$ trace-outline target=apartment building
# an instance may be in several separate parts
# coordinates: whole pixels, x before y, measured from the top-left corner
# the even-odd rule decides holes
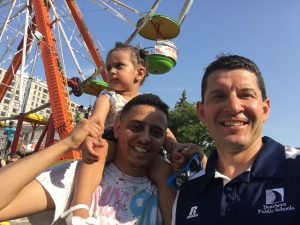
[[[25,74],[23,78],[23,84],[22,93],[20,93],[20,75],[21,74],[17,73],[0,103],[0,118],[9,118],[19,114],[20,103],[20,96],[22,96],[26,102],[25,112],[27,112],[37,108],[49,102],[49,97],[47,83],[43,80],[39,78],[34,77],[32,78]],[[23,125],[21,136],[19,141],[20,145],[30,143],[31,135],[31,124],[24,122]],[[3,133],[4,128],[0,126],[0,149],[3,149],[6,143],[6,137]],[[47,107],[40,111],[36,112],[36,113],[45,117],[48,119],[51,113],[51,108]],[[36,129],[34,138],[33,143],[36,143],[42,131],[43,127],[44,126],[40,126]],[[71,101],[71,110],[74,119],[76,110],[80,104]],[[28,80],[31,80],[31,84],[29,92],[27,99],[25,95]],[[4,76],[7,70],[0,68],[0,82],[2,82]],[[8,124],[9,120],[7,120],[6,125]],[[2,126],[4,123],[2,120]]]
[[[21,102],[20,101],[20,94],[26,102],[25,113],[32,110],[49,102],[49,97],[47,84],[44,80],[35,77],[31,78],[25,74],[23,78],[22,93],[20,93],[20,87],[19,89],[20,79],[20,75],[21,74],[17,73],[14,78],[0,104],[0,118],[9,117],[19,114],[19,110]],[[43,116],[48,118],[51,113],[50,107],[48,107],[36,113]],[[74,117],[75,114],[75,110],[80,105],[74,102],[71,102],[71,111]],[[31,84],[28,97],[25,100],[25,93],[28,81],[31,80]],[[2,81],[5,74],[6,70],[0,67],[0,81]]]

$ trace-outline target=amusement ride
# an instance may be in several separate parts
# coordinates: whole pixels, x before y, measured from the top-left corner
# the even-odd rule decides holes
[[[0,0],[0,13],[1,17],[0,24],[0,67],[6,70],[0,85],[0,102],[2,101],[12,82],[15,78],[15,73],[20,72],[19,93],[23,93],[23,82],[22,75],[26,73],[31,77],[35,70],[37,58],[41,58],[43,70],[45,75],[49,94],[49,102],[35,109],[25,112],[26,102],[31,84],[29,78],[26,86],[25,95],[19,97],[19,113],[14,116],[0,118],[0,121],[17,120],[16,132],[11,148],[12,152],[16,152],[24,121],[32,124],[33,129],[40,124],[45,125],[33,151],[38,151],[43,141],[46,147],[54,142],[54,133],[58,133],[60,138],[64,138],[74,128],[74,120],[70,108],[70,95],[81,96],[83,93],[96,96],[104,89],[108,87],[106,82],[107,76],[105,69],[105,63],[101,55],[96,42],[87,26],[81,9],[74,0]],[[154,75],[167,73],[176,65],[177,61],[178,48],[172,40],[179,35],[181,26],[194,0],[182,0],[182,7],[176,19],[172,18],[167,15],[159,14],[159,6],[162,0],[155,0],[148,11],[141,12],[124,1],[114,0],[90,0],[89,3],[113,14],[126,22],[135,25],[132,33],[124,43],[130,44],[137,35],[153,42],[152,46],[143,47],[148,53],[146,57],[146,65],[149,73]],[[65,55],[68,54],[79,76],[68,78],[68,62]],[[39,110],[51,106],[51,116],[46,119],[38,115]],[[75,159],[81,157],[79,151],[73,151],[64,155],[60,159]],[[90,75],[86,75],[82,68],[87,60],[94,68],[94,72]],[[133,14],[139,19],[133,21],[128,15]],[[80,52],[82,48],[85,53]]]

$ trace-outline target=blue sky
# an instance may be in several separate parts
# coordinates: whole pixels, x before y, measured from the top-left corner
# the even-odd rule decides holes
[[[271,112],[270,117],[265,126],[264,133],[286,145],[300,147],[300,136],[299,103],[300,65],[300,0],[195,0],[182,26],[179,36],[173,39],[179,49],[177,64],[171,71],[163,75],[149,75],[140,92],[151,92],[157,94],[172,108],[178,100],[183,90],[187,92],[188,101],[193,102],[200,100],[200,84],[204,69],[218,55],[223,53],[238,54],[249,58],[258,64],[265,79],[268,95],[271,100]],[[91,0],[78,0],[76,1],[82,12],[90,32],[97,43],[101,54],[104,59],[108,50],[113,47],[116,41],[125,41],[135,28],[134,24],[140,17],[127,11],[122,11],[133,20],[133,24],[126,23],[107,11],[100,8]],[[177,19],[184,0],[162,0],[156,12]],[[121,0],[142,12],[148,11],[154,0]],[[84,95],[79,98],[72,96],[72,100],[86,106],[93,104],[95,97]],[[137,36],[132,42],[133,46],[139,43],[144,47],[154,46],[154,42]],[[91,63],[86,61],[80,64],[86,76],[92,73],[96,67]],[[69,60],[65,59],[68,77],[78,76],[77,72],[68,64]],[[43,72],[41,68],[37,68],[35,74],[42,77]],[[2,21],[4,17],[1,13]]]
[[[238,54],[249,58],[256,62],[260,68],[265,79],[268,95],[271,100],[271,112],[270,117],[265,126],[264,133],[286,145],[300,146],[299,94],[300,74],[300,1],[296,0],[250,0],[195,0],[190,11],[182,25],[180,35],[173,40],[179,48],[178,61],[176,67],[166,74],[162,75],[153,75],[148,77],[141,92],[152,92],[159,95],[172,107],[178,100],[183,89],[187,91],[188,101],[193,102],[200,100],[200,84],[204,69],[218,54],[225,53]],[[125,41],[135,28],[105,11],[101,10],[89,11],[87,2],[81,5],[79,0],[78,5],[84,6],[83,11],[88,23],[89,17],[97,18],[98,22],[92,19],[93,23],[89,24],[92,34],[99,40],[106,50],[111,48],[116,41]],[[183,1],[175,0],[162,0],[157,11],[176,19],[180,10],[183,5]],[[136,44],[140,42],[144,47],[153,45],[154,42],[137,37],[132,43]],[[137,9],[147,8],[154,2],[147,0],[141,5],[139,0],[136,4]],[[90,97],[81,97],[80,101],[88,98],[89,102],[95,100]],[[133,1],[127,1],[128,5]]]

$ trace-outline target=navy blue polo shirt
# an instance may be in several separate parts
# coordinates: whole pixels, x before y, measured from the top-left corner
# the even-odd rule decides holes
[[[263,140],[264,145],[258,154],[252,166],[250,171],[246,171],[223,185],[223,179],[215,176],[215,164],[218,157],[215,150],[208,159],[206,170],[201,172],[190,181],[185,189],[179,192],[174,204],[173,211],[173,219],[172,224],[181,225],[287,225],[296,225],[300,224],[300,151],[293,148],[285,147],[277,142],[268,137],[264,137]]]

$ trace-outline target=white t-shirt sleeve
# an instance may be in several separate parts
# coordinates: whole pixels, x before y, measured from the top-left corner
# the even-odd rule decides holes
[[[61,164],[61,165],[53,167],[46,171],[42,173],[36,178],[46,190],[49,193],[55,204],[55,210],[37,214],[29,217],[30,222],[34,225],[42,224],[44,225],[49,224],[65,224],[63,219],[61,218],[61,214],[68,209],[73,195],[74,183],[75,179],[74,178],[76,170],[78,165],[78,161],[73,161],[75,162]]]

